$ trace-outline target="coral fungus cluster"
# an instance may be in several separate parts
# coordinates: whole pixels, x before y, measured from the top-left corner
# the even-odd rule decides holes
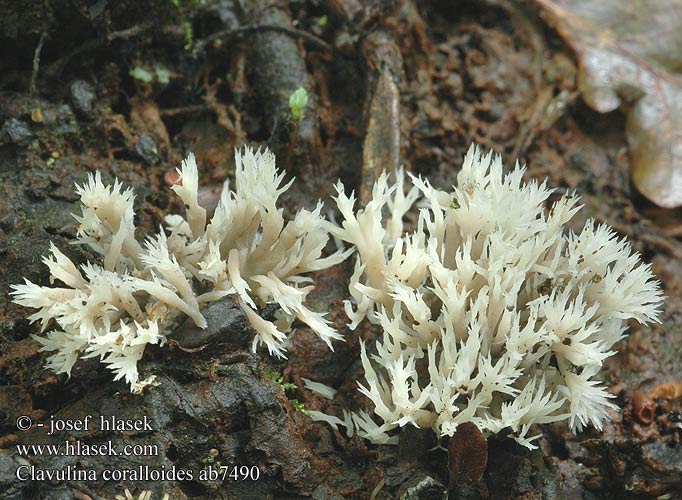
[[[345,307],[352,329],[366,319],[377,326],[378,339],[360,348],[366,381],[359,388],[372,401],[373,413],[346,413],[344,421],[315,411],[310,415],[379,443],[396,443],[395,429],[410,424],[450,436],[466,421],[485,433],[505,432],[525,446],[532,447],[531,426],[568,419],[573,431],[590,424],[599,427],[613,404],[598,375],[604,360],[613,354],[614,344],[624,336],[627,320],[656,321],[662,295],[649,267],[609,227],[588,222],[577,235],[563,228],[579,209],[575,196],[564,196],[545,209],[551,191],[543,184],[522,182],[523,169],[517,167],[505,175],[500,159],[471,146],[451,192],[438,190],[423,179],[411,176],[412,188],[406,189],[403,171],[377,178],[369,204],[356,210],[354,198],[338,183],[336,202],[343,219],[340,226],[323,219],[320,203],[314,211],[301,210],[287,223],[276,201],[287,188],[270,152],[237,152],[234,192],[227,183],[212,219],[198,202],[198,175],[193,155],[184,162],[174,189],[186,206],[186,214],[166,216],[166,228],[140,244],[135,237],[132,190],[103,184],[98,173],[78,189],[82,205],[77,240],[101,255],[101,261],[77,267],[53,245],[52,256],[44,259],[59,287],[41,287],[30,282],[14,286],[14,301],[39,310],[29,318],[46,328],[54,318],[59,328],[38,339],[43,350],[53,352],[48,362],[55,371],[69,373],[78,357],[98,357],[135,389],[140,387],[137,366],[147,344],[163,343],[176,315],[188,315],[199,327],[206,324],[200,307],[231,294],[237,298],[256,333],[253,348],[263,342],[271,353],[282,357],[294,318],[304,322],[331,347],[331,340],[341,338],[324,317],[303,305],[311,288],[307,274],[341,262],[354,251],[357,255]],[[330,233],[354,247],[322,257]],[[262,317],[258,310],[269,301],[279,305],[273,322]],[[408,229],[403,222],[417,204]]]
[[[339,252],[327,257],[320,256],[329,236],[320,213],[321,203],[312,211],[301,209],[291,221],[286,222],[276,200],[291,184],[282,185],[284,175],[276,170],[274,154],[266,150],[255,152],[247,148],[236,154],[235,190],[226,183],[213,217],[207,221],[207,211],[198,203],[198,171],[193,154],[183,162],[178,181],[172,188],[185,204],[186,215],[168,215],[165,219],[167,227],[141,244],[136,240],[133,209],[134,195],[131,189],[124,190],[117,180],[112,187],[103,184],[99,172],[78,188],[83,214],[76,217],[78,224],[77,242],[88,246],[101,256],[101,263],[87,263],[79,268],[52,244],[52,256],[43,259],[49,268],[51,282],[60,281],[60,287],[43,287],[30,282],[12,287],[15,303],[38,309],[29,319],[41,322],[44,331],[54,318],[60,329],[48,332],[46,337],[35,337],[43,346],[41,350],[55,352],[48,359],[48,366],[58,373],[69,373],[78,357],[99,357],[116,374],[115,379],[124,377],[133,389],[140,389],[137,365],[147,344],[164,343],[169,327],[180,313],[187,315],[201,328],[207,324],[201,312],[201,306],[229,295],[236,295],[256,334],[253,347],[263,342],[271,354],[283,356],[293,320],[297,318],[308,325],[331,347],[331,340],[341,338],[321,313],[311,311],[303,303],[312,286],[300,286],[310,281],[306,273],[323,269],[342,261],[347,255]],[[258,308],[269,301],[280,305],[274,322],[259,316]]]
[[[396,436],[388,431],[407,424],[434,429],[440,435],[452,435],[460,423],[471,422],[490,434],[506,431],[520,443],[532,448],[531,426],[568,419],[573,431],[590,424],[600,428],[608,407],[614,407],[597,376],[605,359],[613,354],[613,345],[625,335],[625,320],[655,321],[662,295],[648,265],[641,264],[637,254],[609,228],[589,221],[578,235],[564,231],[564,226],[579,209],[576,197],[564,196],[547,211],[543,208],[551,193],[544,184],[522,182],[523,169],[517,167],[505,176],[500,157],[482,156],[475,146],[471,146],[452,192],[440,191],[423,179],[412,177],[413,187],[405,195],[402,172],[397,172],[393,185],[384,173],[375,184],[371,202],[355,212],[353,196],[347,197],[339,184],[337,203],[344,218],[341,228],[331,228],[334,235],[356,246],[357,258],[349,290],[355,302],[345,304],[353,327],[364,318],[380,326],[381,332],[369,355],[363,343],[361,353],[366,382],[359,389],[372,401],[379,425],[365,413],[352,418],[359,433],[378,443],[396,442]],[[415,227],[405,232],[402,219],[420,195],[422,199]]]

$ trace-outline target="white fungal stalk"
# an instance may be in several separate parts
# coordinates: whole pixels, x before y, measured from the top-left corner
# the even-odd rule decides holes
[[[230,295],[236,295],[256,333],[253,346],[264,343],[271,354],[284,357],[293,320],[297,319],[309,325],[331,349],[333,340],[343,339],[322,314],[311,311],[303,303],[314,286],[299,286],[312,280],[305,274],[335,265],[347,257],[348,252],[321,257],[328,238],[320,203],[314,211],[301,209],[291,221],[286,222],[277,204],[278,198],[292,183],[282,185],[284,174],[277,171],[273,154],[267,150],[255,152],[248,147],[236,152],[235,191],[225,182],[218,207],[208,223],[207,212],[198,202],[198,172],[194,156],[190,154],[178,171],[180,179],[172,188],[185,204],[186,216],[174,214],[166,217],[166,228],[140,245],[134,237],[133,208],[134,196],[131,189],[124,190],[117,180],[112,187],[104,185],[98,172],[77,189],[82,205],[82,215],[78,216],[78,243],[87,245],[102,256],[102,264],[87,263],[80,269],[52,244],[52,256],[43,259],[50,271],[50,280],[62,282],[60,287],[44,287],[29,282],[12,286],[15,303],[39,310],[29,317],[31,321],[40,321],[43,332],[54,318],[59,328],[36,338],[42,345],[42,351],[53,352],[48,359],[48,367],[59,373],[69,374],[78,357],[99,357],[115,374],[115,379],[125,378],[133,390],[141,390],[137,366],[147,344],[164,344],[168,327],[177,314],[188,315],[200,328],[207,325],[200,306]],[[280,305],[275,322],[262,318],[257,311],[269,301]]]

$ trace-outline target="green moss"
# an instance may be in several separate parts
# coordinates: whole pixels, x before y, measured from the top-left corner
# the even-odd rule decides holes
[[[284,392],[295,389],[296,385],[292,383],[284,382],[281,374],[273,370],[265,369],[260,373],[266,378],[274,383]]]
[[[290,401],[291,405],[294,410],[295,411],[300,412],[307,415],[308,414],[304,407],[304,403],[301,402],[296,399],[291,399]]]

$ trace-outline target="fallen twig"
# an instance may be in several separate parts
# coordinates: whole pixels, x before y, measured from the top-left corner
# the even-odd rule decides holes
[[[227,39],[254,33],[269,31],[274,31],[286,34],[296,38],[301,38],[310,43],[325,51],[331,52],[332,48],[326,41],[311,33],[297,29],[274,25],[248,25],[237,28],[230,29],[217,32],[195,42],[192,53],[195,56],[204,50],[206,46],[220,39]]]
[[[144,32],[153,26],[151,23],[145,23],[137,25],[118,31],[112,32],[107,35],[107,40],[111,42],[112,41],[118,39],[128,39],[136,36]]]
[[[37,46],[34,53],[32,74],[29,89],[30,96],[36,93],[36,84],[40,63],[40,55],[45,41],[47,37],[47,32],[43,31],[41,35]]]
[[[153,28],[165,34],[175,35],[184,39],[184,29],[180,26],[174,25],[170,25],[159,27],[152,23],[144,23],[121,30],[112,32],[107,35],[107,41],[111,42],[115,40],[127,40],[135,37]]]
[[[159,112],[162,117],[174,117],[178,115],[185,114],[201,113],[205,112],[209,112],[213,111],[212,108],[207,105],[203,104],[199,104],[195,105],[190,105],[173,108],[160,109]]]

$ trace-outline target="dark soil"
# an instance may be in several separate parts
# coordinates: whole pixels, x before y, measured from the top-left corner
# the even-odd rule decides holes
[[[169,177],[189,150],[196,154],[207,204],[234,169],[233,149],[244,143],[271,147],[277,155],[279,165],[300,180],[286,200],[288,212],[330,197],[336,178],[356,187],[363,200],[377,168],[402,165],[444,187],[452,184],[467,147],[474,141],[501,154],[508,166],[517,158],[528,165],[527,179],[544,179],[558,192],[577,191],[585,207],[574,222],[577,229],[589,217],[608,223],[628,237],[660,279],[668,297],[660,326],[636,326],[606,366],[605,377],[622,411],[613,413],[603,432],[591,430],[574,437],[564,424],[544,427],[539,451],[530,452],[503,437],[489,439],[487,471],[480,482],[452,484],[449,498],[541,499],[682,498],[682,449],[667,415],[682,408],[680,399],[657,399],[654,422],[644,425],[633,413],[632,393],[682,378],[682,211],[656,208],[631,188],[623,114],[598,115],[583,105],[577,92],[575,56],[545,23],[532,3],[371,0],[301,0],[286,2],[219,0],[88,1],[0,0],[0,319],[0,497],[4,499],[111,499],[125,490],[151,489],[155,500],[165,491],[173,499],[440,499],[448,496],[447,456],[431,431],[405,430],[398,447],[373,446],[310,420],[292,399],[310,409],[339,414],[343,407],[367,407],[354,382],[360,373],[358,337],[372,336],[369,326],[348,332],[342,305],[350,264],[319,274],[312,309],[326,310],[347,339],[333,354],[312,333],[300,328],[286,362],[275,362],[264,353],[252,354],[243,317],[226,303],[219,323],[205,335],[212,348],[191,352],[195,345],[147,350],[141,372],[158,373],[160,385],[135,397],[98,362],[78,362],[69,379],[47,372],[24,309],[11,303],[6,291],[24,278],[47,284],[47,271],[41,260],[52,240],[78,263],[89,255],[68,242],[74,237],[75,184],[97,169],[134,187],[140,226],[153,233],[176,201],[169,195]],[[136,418],[146,415],[154,422],[154,432],[105,433],[100,431],[78,434],[84,442],[156,445],[159,454],[132,459],[107,456],[31,456],[29,462],[43,468],[115,469],[151,466],[199,471],[211,464],[257,466],[261,477],[255,481],[207,479],[152,481],[19,481],[14,472],[27,460],[16,454],[15,444],[45,443],[44,431],[17,432],[17,416],[79,418],[89,414]],[[299,85],[308,89],[309,100],[301,121],[292,123],[287,98]],[[338,388],[334,404],[303,388],[301,376]],[[285,391],[267,375],[274,370],[298,388]]]

